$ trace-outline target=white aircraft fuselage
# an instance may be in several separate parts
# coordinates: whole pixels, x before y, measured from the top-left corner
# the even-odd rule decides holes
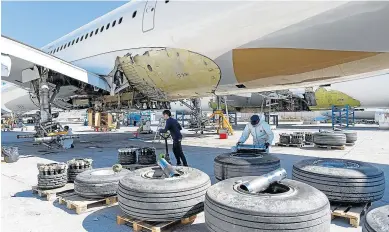
[[[214,94],[223,95],[245,92],[255,92],[304,87],[338,82],[367,77],[389,68],[389,30],[382,30],[389,20],[389,2],[381,2],[295,1],[289,2],[265,1],[132,1],[62,37],[44,46],[41,50],[91,72],[103,77],[112,76],[119,64],[128,79],[139,80],[151,84],[165,94],[167,100],[209,96]],[[3,93],[3,105],[12,110],[11,102],[18,100]],[[146,93],[150,85],[138,88]],[[21,100],[21,104],[28,104]]]

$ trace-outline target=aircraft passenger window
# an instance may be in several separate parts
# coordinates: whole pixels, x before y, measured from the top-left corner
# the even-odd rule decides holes
[[[85,39],[87,39],[89,34],[88,33],[85,35]]]
[[[135,18],[137,13],[137,11],[134,11],[132,17],[133,18]]]
[[[76,43],[78,43],[79,39],[78,37],[76,40]]]
[[[96,29],[95,34],[97,34],[99,29]]]
[[[82,36],[80,40],[80,43],[82,41],[84,36]]]
[[[60,49],[61,51],[63,48],[63,46],[61,46]]]
[[[110,23],[108,23],[106,27],[106,30],[109,29],[110,25]]]
[[[169,3],[169,0],[166,0],[165,3]]]
[[[121,24],[123,18],[122,16],[119,20],[118,24]]]
[[[75,41],[74,39],[72,42],[72,46],[75,42]]]
[[[92,30],[89,36],[90,37],[94,36],[93,35],[93,31]]]
[[[116,22],[116,20],[114,20],[112,26],[113,28],[115,26]]]
[[[101,33],[104,29],[104,26],[102,26],[100,30]]]
[[[66,47],[66,43],[63,48],[65,49]]]
[[[71,42],[69,42],[68,44],[68,48],[70,46]]]

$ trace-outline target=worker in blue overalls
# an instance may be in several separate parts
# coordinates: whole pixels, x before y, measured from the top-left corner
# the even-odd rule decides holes
[[[263,115],[261,115],[261,119],[258,115],[253,115],[250,119],[250,123],[247,124],[237,144],[237,148],[240,144],[242,144],[248,139],[250,134],[253,136],[253,145],[258,146],[262,146],[266,148],[266,152],[269,153],[269,148],[272,143],[274,138],[274,134],[271,129],[269,124],[265,121]]]

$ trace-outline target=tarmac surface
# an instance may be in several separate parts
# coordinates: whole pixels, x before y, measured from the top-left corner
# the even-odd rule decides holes
[[[77,215],[74,210],[69,210],[63,205],[43,200],[36,195],[32,194],[31,187],[37,183],[37,163],[64,162],[77,157],[89,157],[93,159],[93,168],[110,167],[117,162],[117,149],[131,145],[154,146],[157,150],[157,154],[164,153],[165,147],[162,139],[160,143],[152,143],[155,134],[141,136],[141,140],[132,140],[135,127],[123,127],[115,132],[93,132],[90,128],[78,125],[71,125],[75,134],[80,134],[80,138],[75,140],[75,148],[67,150],[48,150],[42,145],[33,145],[30,139],[16,139],[16,135],[27,132],[1,132],[1,146],[18,146],[21,157],[18,162],[9,164],[1,163],[1,231],[14,232],[73,232],[90,231],[97,232],[132,231],[130,226],[116,224],[116,215],[121,213],[117,205],[106,207],[95,208],[83,214]],[[281,159],[281,166],[286,169],[290,178],[293,164],[308,157],[322,157],[352,159],[371,163],[384,171],[386,179],[386,191],[382,200],[373,203],[373,207],[389,204],[389,131],[383,131],[374,126],[358,125],[350,130],[358,131],[358,140],[354,146],[347,147],[343,150],[322,150],[306,147],[300,148],[271,146],[271,153]],[[188,161],[189,165],[205,172],[211,177],[212,183],[215,183],[213,171],[213,160],[218,155],[230,151],[231,146],[235,145],[242,131],[242,125],[238,125],[234,135],[225,140],[220,140],[216,134],[196,135],[192,132],[184,131],[183,149]],[[278,134],[296,131],[317,131],[321,128],[330,128],[323,125],[280,125],[275,131],[275,140],[278,141]],[[207,232],[203,214],[200,214],[193,224],[178,227],[173,231],[180,232]],[[333,219],[330,232],[360,232],[362,227],[352,228],[345,219]],[[175,164],[171,143],[169,149],[170,156]]]

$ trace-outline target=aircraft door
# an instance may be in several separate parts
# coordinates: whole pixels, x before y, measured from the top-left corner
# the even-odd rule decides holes
[[[156,6],[157,0],[148,0],[145,6],[143,17],[142,28],[143,32],[146,32],[154,29],[154,25],[155,21],[154,22]]]

